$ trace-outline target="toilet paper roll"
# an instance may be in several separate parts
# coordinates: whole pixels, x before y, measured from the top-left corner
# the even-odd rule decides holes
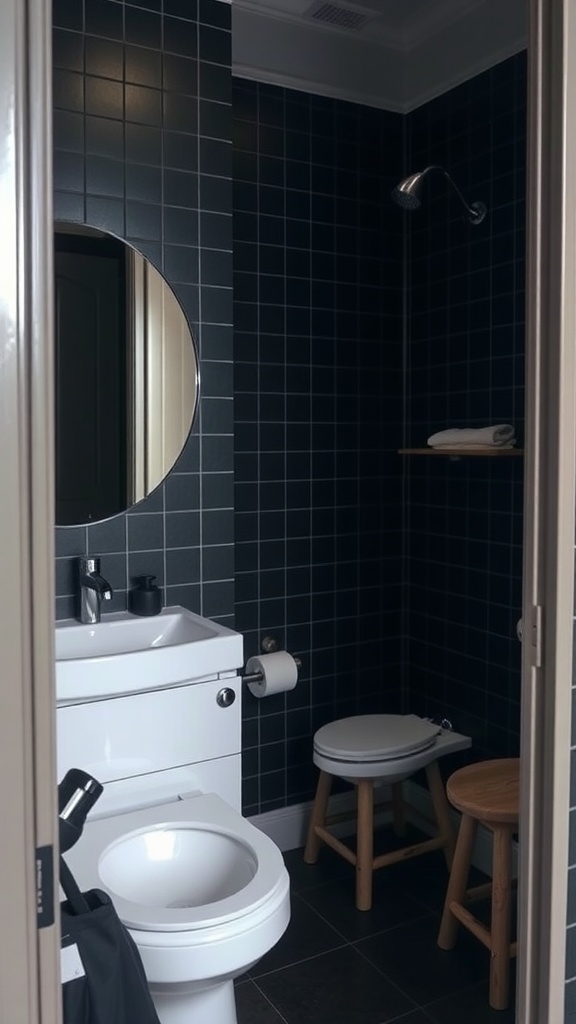
[[[248,682],[248,688],[255,697],[260,698],[291,690],[296,686],[298,675],[298,669],[293,657],[288,652],[279,651],[272,653],[253,657],[248,660],[246,667],[246,674],[262,672],[262,680],[258,682]]]

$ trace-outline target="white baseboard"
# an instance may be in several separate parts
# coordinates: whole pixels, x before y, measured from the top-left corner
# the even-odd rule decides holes
[[[286,807],[256,815],[250,818],[250,822],[271,838],[283,853],[284,852],[305,846],[307,829],[313,802],[308,802],[291,805]],[[354,810],[355,802],[355,793],[352,791],[336,795],[330,799],[330,813],[338,813]],[[354,834],[353,822],[344,822],[334,828],[335,834],[342,836]]]
[[[250,822],[270,837],[283,852],[302,847],[305,843],[312,801],[293,805],[250,817]],[[435,834],[429,819],[434,816],[430,795],[427,789],[409,780],[405,785],[405,797],[412,809],[408,814],[409,821],[421,828],[426,834]],[[473,865],[491,877],[492,871],[492,833],[481,825],[478,830],[473,859]],[[330,813],[338,813],[351,810],[355,807],[355,793],[350,791],[332,796],[330,803]],[[335,834],[341,837],[354,835],[354,822],[351,820],[342,822],[332,828]],[[517,844],[513,843],[513,876],[517,875]],[[458,812],[452,811],[455,830],[458,828],[460,819]],[[380,824],[391,816],[382,814],[376,817],[376,822]]]

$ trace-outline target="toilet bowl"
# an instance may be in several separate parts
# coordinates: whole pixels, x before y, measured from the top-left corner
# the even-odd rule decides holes
[[[87,823],[81,842],[65,856],[81,888],[99,887],[109,893],[120,918],[129,929],[139,949],[161,1024],[200,1024],[236,1021],[232,981],[256,963],[281,937],[290,919],[289,878],[280,852],[273,842],[214,794],[202,794]]]

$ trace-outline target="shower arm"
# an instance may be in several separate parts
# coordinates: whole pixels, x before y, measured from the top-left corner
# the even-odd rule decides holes
[[[440,171],[450,183],[468,214],[471,224],[479,224],[484,218],[487,211],[485,204],[481,202],[474,202],[469,205],[463,194],[449,173],[441,165],[429,165],[422,173],[424,175],[431,171]]]

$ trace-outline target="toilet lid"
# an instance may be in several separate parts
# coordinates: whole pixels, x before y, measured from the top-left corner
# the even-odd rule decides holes
[[[109,892],[122,923],[131,928],[146,931],[190,931],[228,923],[255,910],[273,896],[284,883],[286,871],[281,853],[273,842],[213,793],[197,796],[90,822],[85,827],[81,841],[64,856],[81,889],[97,887]]]
[[[413,754],[432,746],[441,730],[440,726],[414,715],[373,714],[355,716],[334,721],[320,728],[316,733],[314,739],[315,752],[332,759],[347,762],[366,762],[390,760]]]

